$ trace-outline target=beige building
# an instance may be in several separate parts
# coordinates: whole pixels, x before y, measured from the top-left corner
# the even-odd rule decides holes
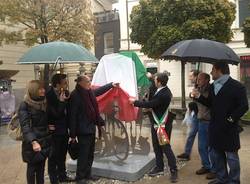
[[[37,78],[38,72],[40,68],[41,70],[42,65],[38,66],[30,65],[23,65],[17,64],[18,59],[27,51],[28,51],[29,47],[28,47],[21,42],[16,43],[18,44],[3,44],[0,48],[0,59],[3,63],[0,67],[1,70],[19,70],[19,71],[16,75],[11,78],[17,82],[12,82],[13,89],[15,94],[17,98],[17,103],[21,100],[24,94],[24,90],[28,81]],[[80,65],[76,63],[77,64],[68,64],[64,65],[64,71],[68,74],[70,86],[70,89],[73,89],[74,85],[74,80],[79,72],[80,69],[83,73],[87,70],[85,69],[90,70],[92,66],[88,64],[84,65]],[[118,2],[114,0],[89,0],[94,14],[96,12],[112,10],[112,4],[116,2]],[[16,29],[21,28],[17,26],[13,28],[8,27],[4,24],[0,22],[0,28],[11,29]],[[93,49],[91,52],[94,53]]]
[[[175,97],[181,97],[181,66],[179,62],[160,61],[156,61],[146,57],[143,53],[140,53],[140,46],[136,44],[132,44],[128,38],[128,33],[127,18],[126,5],[128,5],[128,14],[130,14],[132,7],[138,4],[139,0],[89,0],[92,7],[93,13],[97,12],[101,12],[111,10],[115,8],[118,9],[120,18],[121,42],[121,50],[132,50],[136,51],[146,66],[151,65],[157,65],[160,72],[166,70],[170,72],[171,76],[170,75],[169,85]],[[20,42],[16,44],[6,45],[0,46],[0,60],[4,61],[0,68],[1,69],[10,69],[19,70],[19,73],[12,78],[17,81],[13,83],[13,89],[17,91],[17,96],[23,96],[23,89],[25,88],[27,81],[35,78],[34,65],[18,65],[16,62],[29,48]],[[235,51],[239,56],[246,55],[250,55],[250,49],[246,48],[246,47],[243,41],[243,35],[241,31],[240,26],[242,21],[242,17],[240,12],[244,6],[241,2],[248,2],[248,0],[232,0],[236,5],[236,19],[232,26],[234,30],[234,37],[232,41],[228,45],[235,50]],[[69,75],[70,89],[72,89],[75,83],[73,81],[80,70],[84,72],[87,67],[88,71],[92,66],[81,65],[77,64],[70,65],[64,65],[65,71]],[[239,79],[240,73],[239,67],[235,66],[231,66],[231,71],[233,78]],[[209,72],[212,66],[207,64],[202,64],[200,68],[204,71]],[[196,66],[187,63],[186,68],[186,78],[190,70]],[[190,88],[188,81],[186,81],[186,91],[188,92]],[[0,28],[6,25],[0,24]],[[95,52],[92,50],[93,54]]]

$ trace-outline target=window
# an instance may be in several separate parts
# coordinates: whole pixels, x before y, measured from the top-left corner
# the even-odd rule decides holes
[[[113,32],[107,32],[109,33],[104,33],[104,54],[110,54],[114,52],[114,45]]]
[[[250,16],[250,6],[249,8],[250,4],[250,0],[239,0],[239,27],[242,27],[243,21],[244,23],[245,18]]]

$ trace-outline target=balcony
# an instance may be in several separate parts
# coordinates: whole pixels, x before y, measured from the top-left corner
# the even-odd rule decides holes
[[[117,20],[119,20],[119,14],[117,10],[113,10],[111,11],[96,13],[94,14],[96,18],[97,22],[98,23],[109,22]]]

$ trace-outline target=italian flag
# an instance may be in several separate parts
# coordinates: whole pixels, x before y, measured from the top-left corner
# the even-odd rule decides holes
[[[95,87],[102,86],[111,82],[116,82],[120,83],[120,88],[113,88],[103,95],[97,97],[100,112],[108,113],[112,111],[113,103],[115,103],[119,110],[118,111],[117,118],[122,121],[132,121],[137,119],[138,110],[139,109],[129,104],[129,98],[138,98],[138,88],[146,87],[149,85],[149,81],[146,76],[146,70],[136,53],[127,51],[103,56],[100,61],[94,74],[92,81],[92,86]]]

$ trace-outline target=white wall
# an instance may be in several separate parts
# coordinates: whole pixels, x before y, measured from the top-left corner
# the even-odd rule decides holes
[[[24,88],[26,87],[27,81],[34,79],[34,74],[33,65],[23,65],[17,64],[18,59],[26,52],[29,48],[24,45],[25,44],[19,43],[14,45],[13,44],[9,45],[4,45],[0,47],[0,60],[4,61],[3,62],[3,63],[0,67],[1,70],[19,70],[19,73],[18,73],[11,78],[17,81],[13,83],[13,89],[17,89]]]

